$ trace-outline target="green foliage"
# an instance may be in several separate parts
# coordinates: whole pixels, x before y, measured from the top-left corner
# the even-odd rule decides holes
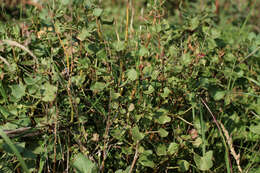
[[[232,172],[241,172],[258,172],[260,160],[259,148],[260,114],[260,99],[259,95],[260,83],[260,41],[259,30],[260,24],[256,14],[260,7],[258,2],[223,1],[216,7],[214,1],[157,1],[151,0],[129,1],[59,0],[42,2],[42,10],[28,4],[24,7],[18,6],[18,14],[16,8],[6,6],[1,8],[0,20],[0,120],[1,124],[0,155],[0,172],[21,172],[21,165],[25,171],[38,172],[114,172],[120,173],[131,172]]]
[[[73,163],[73,167],[75,167],[77,173],[97,173],[98,171],[98,169],[96,165],[85,156],[82,154],[78,154],[74,157],[76,157],[75,161]]]

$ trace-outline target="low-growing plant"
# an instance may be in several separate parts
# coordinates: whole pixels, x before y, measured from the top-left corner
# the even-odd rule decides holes
[[[42,2],[40,9],[33,6],[21,7],[20,20],[14,22],[10,20],[0,23],[0,89],[1,141],[0,170],[6,172],[23,171],[42,172],[175,172],[259,172],[260,100],[259,96],[260,80],[259,72],[260,58],[260,38],[254,18],[258,5],[257,1],[240,3],[237,7],[233,2],[171,1],[154,0],[140,1],[121,1],[63,0]],[[10,18],[4,7],[4,19]]]

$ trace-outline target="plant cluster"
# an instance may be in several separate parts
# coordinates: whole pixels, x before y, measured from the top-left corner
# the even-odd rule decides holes
[[[134,0],[122,1],[62,0],[45,2],[39,7],[27,5],[18,7],[20,20],[13,22],[13,16],[2,6],[2,17],[6,22],[0,22],[0,134],[0,170],[6,172],[80,172],[172,172],[260,172],[260,96],[260,46],[259,23],[255,23],[259,4],[255,1],[236,3],[232,2],[192,1]]]

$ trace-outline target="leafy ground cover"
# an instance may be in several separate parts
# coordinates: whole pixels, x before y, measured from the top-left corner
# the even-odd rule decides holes
[[[0,136],[0,168],[1,172],[136,172],[248,172],[253,173],[260,172],[260,100],[259,96],[260,86],[260,39],[259,30],[260,3],[256,1],[198,1],[151,0],[125,1],[58,0],[33,3],[26,3],[21,5],[2,3],[0,19]]]

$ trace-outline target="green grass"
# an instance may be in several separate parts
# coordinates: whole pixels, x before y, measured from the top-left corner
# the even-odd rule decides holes
[[[38,5],[10,6],[2,3],[0,9],[0,121],[1,125],[0,154],[0,172],[142,172],[247,172],[252,173],[259,172],[260,154],[260,100],[259,96],[260,86],[260,52],[259,17],[260,5],[258,1],[247,2],[219,0],[217,8],[214,1],[161,1],[157,0],[123,1],[114,0],[108,1],[75,0],[71,1],[47,0]],[[29,131],[24,131],[25,127],[31,127]]]

